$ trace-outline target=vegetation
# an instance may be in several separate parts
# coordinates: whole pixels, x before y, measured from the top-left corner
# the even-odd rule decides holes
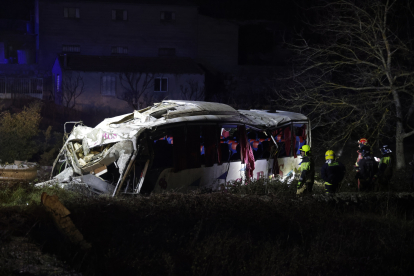
[[[26,268],[8,267],[3,261],[12,262],[8,249],[17,236],[28,237],[26,243],[41,245],[43,255],[55,256],[55,260],[46,263],[63,270],[62,274],[75,270],[85,275],[325,275],[329,274],[346,275],[376,274],[381,275],[411,275],[414,270],[413,260],[414,232],[414,201],[412,197],[371,197],[362,202],[321,202],[309,197],[297,198],[287,186],[276,181],[270,182],[266,195],[261,181],[250,183],[251,187],[237,184],[224,192],[183,194],[169,193],[133,198],[87,197],[57,188],[36,189],[31,186],[23,184],[0,190],[0,213],[2,229],[0,237],[4,250],[0,251],[0,270],[11,272],[15,269],[29,271],[46,260],[31,260],[32,253],[25,244],[21,244],[21,259],[27,259]],[[69,243],[58,231],[40,203],[40,195],[44,190],[49,194],[56,194],[70,211],[73,222],[92,246],[91,250],[83,251],[77,246]],[[37,271],[37,275],[56,275],[56,271],[52,272],[45,269]]]
[[[413,57],[414,51],[413,45],[414,37],[409,27],[414,21],[414,14],[409,1],[397,0],[376,0],[362,1],[336,0],[334,1],[319,1],[322,5],[309,11],[308,16],[315,19],[309,22],[307,30],[299,35],[297,40],[291,47],[295,54],[293,62],[294,66],[289,78],[285,79],[285,88],[276,87],[279,104],[287,106],[312,118],[312,128],[322,128],[324,142],[330,146],[337,144],[344,144],[356,133],[358,138],[365,137],[369,140],[388,144],[390,140],[396,142],[396,166],[398,170],[405,166],[404,140],[414,134],[413,116],[414,112],[414,69],[409,60]]]
[[[27,160],[31,159],[38,149],[36,143],[33,139],[38,133],[40,120],[41,118],[40,113],[41,105],[35,103],[29,107],[25,107],[21,112],[12,115],[8,110],[0,114],[0,149],[1,147],[0,158],[3,162],[12,162],[15,160]]]
[[[39,126],[42,118],[40,114],[42,106],[40,102],[35,102],[27,107],[25,106],[20,112],[12,113],[9,111],[5,111],[0,114],[0,163],[12,163],[16,160],[36,161],[42,165],[51,165],[56,157],[56,153],[60,148],[62,144],[62,134],[57,132],[52,131],[51,125],[45,130],[41,130]]]

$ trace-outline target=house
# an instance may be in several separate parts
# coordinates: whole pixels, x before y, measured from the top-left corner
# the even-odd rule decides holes
[[[83,80],[88,82],[83,95],[77,99],[78,109],[89,108],[93,105],[101,107],[112,105],[118,101],[108,100],[112,97],[122,98],[135,108],[146,106],[156,99],[182,99],[203,100],[205,77],[196,63],[200,64],[204,70],[218,71],[227,70],[237,67],[237,35],[238,25],[222,20],[218,20],[199,15],[197,6],[180,0],[170,1],[159,0],[155,1],[132,1],[126,0],[122,2],[110,1],[76,1],[36,0],[35,23],[37,36],[38,62],[40,68],[50,68],[58,54],[62,57],[66,54],[68,61],[67,71],[76,59],[78,66],[71,68],[71,72],[90,72]],[[144,94],[139,97],[127,96],[119,75],[129,70],[136,73],[134,77],[149,75],[154,78]],[[54,62],[52,91],[56,104],[69,104],[59,89],[64,86],[65,79],[58,72],[63,66],[61,61],[58,66]],[[85,60],[98,63],[92,69]],[[113,110],[123,109],[121,104]],[[106,87],[111,87],[111,91],[105,91]],[[89,80],[92,76],[95,71],[94,80]],[[131,90],[141,90],[136,87]],[[107,62],[104,66],[101,61]],[[83,57],[78,60],[76,56]]]
[[[219,20],[199,15],[197,6],[182,0],[125,0],[121,1],[99,0],[80,1],[76,0],[34,0],[35,6],[33,14],[31,42],[26,45],[32,50],[27,51],[31,61],[33,69],[23,71],[30,75],[42,79],[42,92],[43,98],[53,98],[56,88],[56,74],[52,77],[52,72],[57,56],[63,55],[74,56],[123,57],[136,58],[154,58],[156,65],[161,60],[186,60],[191,59],[193,63],[199,64],[204,70],[219,71],[229,71],[237,66],[238,25],[225,20]],[[0,72],[16,72],[23,65],[0,64]],[[172,91],[180,91],[182,83],[175,87],[175,82],[170,81],[173,77],[169,77],[168,88],[171,92],[170,97],[178,94]],[[202,83],[191,82],[192,89],[187,88],[187,94],[196,88],[204,87],[204,77]],[[168,72],[172,76],[182,75],[181,70]],[[55,102],[64,104],[63,99],[56,98]],[[79,103],[86,98],[79,97]],[[182,66],[167,67],[174,69]],[[93,89],[100,91],[100,86]],[[162,74],[168,74],[163,69]],[[166,84],[161,82],[159,86]],[[60,79],[62,85],[64,80]]]
[[[14,98],[23,95],[28,95],[38,98],[43,98],[43,74],[37,70],[37,65],[35,62],[35,37],[32,22],[22,19],[18,19],[0,18],[0,99]]]
[[[143,108],[155,102],[167,99],[200,100],[204,99],[204,72],[191,58],[167,57],[136,57],[114,56],[72,55],[63,54],[57,58],[52,69],[54,84],[54,99],[57,104],[73,107],[86,113],[90,112],[110,116],[131,112],[135,109]]]

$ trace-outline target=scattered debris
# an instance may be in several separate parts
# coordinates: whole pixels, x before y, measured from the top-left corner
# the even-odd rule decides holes
[[[13,164],[0,164],[0,180],[25,180],[29,181],[34,180],[37,176],[38,167],[39,167],[37,163],[24,161],[19,161],[15,160]]]
[[[56,195],[49,196],[46,192],[43,192],[41,196],[41,202],[45,207],[47,211],[51,214],[56,224],[59,229],[72,243],[77,244],[84,250],[90,249],[91,245],[84,240],[83,236],[73,223],[69,216],[70,212],[65,206],[61,203]]]

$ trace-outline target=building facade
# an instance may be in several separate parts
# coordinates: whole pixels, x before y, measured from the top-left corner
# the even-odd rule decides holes
[[[197,6],[178,0],[173,1],[159,0],[149,1],[145,0],[139,1],[126,0],[122,3],[113,1],[91,1],[35,0],[32,24],[32,41],[28,44],[30,49],[22,53],[27,55],[31,68],[27,73],[37,77],[42,76],[43,80],[43,98],[55,97],[57,76],[51,72],[58,56],[66,54],[72,56],[131,57],[151,58],[160,60],[154,63],[161,67],[152,72],[166,74],[161,61],[176,59],[179,65],[181,59],[188,58],[205,70],[228,71],[234,70],[237,66],[238,26],[225,20],[219,20],[200,15]],[[192,78],[184,77],[182,81],[168,83],[169,97],[178,97],[183,94],[175,92],[184,89],[188,92],[196,87],[200,90],[204,83],[194,84]],[[182,76],[187,74],[180,71],[176,72],[172,71],[167,73],[172,76]],[[183,83],[189,83],[192,89],[183,88]],[[3,66],[9,66],[13,64],[0,64],[0,72]],[[205,81],[205,77],[198,77],[194,79]],[[64,104],[56,96],[55,102]],[[167,67],[175,70],[181,66]],[[157,86],[163,86],[162,82]]]

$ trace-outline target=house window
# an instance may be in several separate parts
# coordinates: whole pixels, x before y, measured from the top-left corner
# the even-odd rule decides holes
[[[116,96],[116,77],[114,76],[106,75],[108,76],[103,76],[101,82],[101,94],[107,96]]]
[[[127,10],[118,9],[114,9],[113,11],[112,9],[112,20],[117,21],[128,21]]]
[[[128,47],[122,46],[112,46],[112,50],[111,53],[114,54],[128,54]]]
[[[161,22],[171,22],[175,21],[175,14],[174,12],[166,11],[162,11],[160,17],[161,15]]]
[[[167,92],[168,90],[168,78],[155,78],[154,81],[154,92]]]
[[[176,54],[176,49],[174,48],[159,48],[159,53],[157,54],[161,57],[170,56],[175,56]]]
[[[62,52],[79,53],[80,53],[80,45],[63,45],[62,48]]]
[[[77,8],[65,7],[64,10],[64,17],[67,18],[80,18],[80,12],[79,8]]]

